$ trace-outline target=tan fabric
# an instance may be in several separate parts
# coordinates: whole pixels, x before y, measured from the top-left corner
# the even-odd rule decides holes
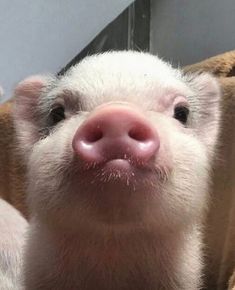
[[[234,249],[235,241],[235,50],[206,60],[196,64],[186,67],[184,71],[208,71],[218,76],[223,90],[223,96],[221,101],[222,117],[222,128],[218,150],[218,157],[215,163],[214,179],[211,191],[212,200],[206,226],[206,266],[205,271],[206,289],[228,289],[228,283],[231,290],[235,290],[235,272],[232,277],[233,270],[235,267],[235,253]],[[12,122],[12,103],[8,102],[0,107],[0,197],[2,197],[11,203],[27,216],[27,210],[25,204],[25,167],[18,154]]]
[[[211,58],[191,66],[185,68],[186,71],[205,71],[210,72],[218,76],[222,87],[223,97],[221,101],[222,117],[222,127],[218,149],[219,151],[218,157],[215,163],[215,169],[211,196],[212,200],[206,227],[206,248],[207,258],[206,273],[208,289],[227,289],[229,278],[232,274],[235,267],[235,51],[231,51]],[[230,280],[229,289],[235,289],[234,278]]]
[[[223,87],[224,95],[222,103],[223,119],[219,150],[220,154],[215,167],[214,181],[212,191],[212,202],[208,218],[207,231],[207,239],[209,251],[209,268],[211,272],[208,277],[218,285],[218,289],[225,289],[224,287],[235,265],[235,254],[233,246],[235,243],[235,147],[234,149],[235,140],[235,76],[227,79],[221,79],[221,83]]]
[[[229,281],[229,290],[235,290],[235,271],[234,271],[232,276],[231,277]]]
[[[16,144],[15,135],[12,122],[12,102],[10,101],[0,106],[0,196],[12,204],[26,216],[27,216],[27,211],[25,203],[25,167],[20,157]]]
[[[235,49],[234,51],[230,51],[210,58],[192,65],[185,67],[185,71],[195,72],[200,71],[209,72],[219,77],[228,77],[235,76]]]

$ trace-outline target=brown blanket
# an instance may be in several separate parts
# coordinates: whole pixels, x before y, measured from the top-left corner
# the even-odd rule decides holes
[[[219,155],[215,163],[215,168],[211,193],[212,200],[205,229],[206,255],[206,266],[205,271],[206,289],[228,289],[228,283],[230,288],[235,290],[235,273],[233,274],[235,267],[235,253],[234,249],[235,243],[235,50],[206,60],[196,64],[186,67],[184,71],[207,71],[212,73],[218,77],[222,87],[223,95],[221,102],[222,118],[222,128],[218,147],[219,151]],[[12,122],[12,103],[8,102],[0,106],[0,196],[8,201],[21,211],[27,217],[27,209],[25,205],[25,167],[18,154]]]
[[[12,204],[26,216],[27,216],[27,211],[25,201],[25,167],[21,159],[17,148],[13,126],[12,117],[12,103],[13,102],[9,101],[4,104],[0,106],[0,196]]]
[[[218,76],[222,87],[223,97],[221,102],[222,116],[222,127],[219,144],[219,155],[215,165],[214,180],[211,193],[212,201],[206,227],[207,261],[206,273],[208,289],[227,289],[228,281],[235,268],[235,50],[221,55],[216,56],[196,64],[186,67],[185,71],[208,71]],[[235,290],[235,276],[230,281],[229,289]]]

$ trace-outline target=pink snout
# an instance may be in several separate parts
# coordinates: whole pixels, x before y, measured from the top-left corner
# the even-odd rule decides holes
[[[156,131],[144,116],[137,109],[124,105],[107,105],[96,109],[78,129],[75,134],[72,142],[72,146],[74,151],[83,162],[99,164],[113,160],[130,160],[134,163],[142,164],[147,162],[157,154],[160,146],[160,141]]]

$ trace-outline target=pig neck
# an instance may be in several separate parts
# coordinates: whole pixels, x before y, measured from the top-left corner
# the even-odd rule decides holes
[[[41,227],[41,233],[38,238],[44,250],[44,254],[49,256],[52,264],[56,268],[57,274],[60,277],[62,285],[67,285],[66,279],[71,280],[71,275],[78,280],[74,283],[79,283],[89,276],[89,287],[81,289],[119,289],[118,283],[114,285],[111,283],[117,283],[128,280],[133,280],[133,283],[127,287],[128,290],[137,289],[158,289],[169,282],[179,286],[174,287],[169,284],[168,289],[185,289],[178,280],[182,275],[183,267],[179,266],[183,259],[187,261],[187,267],[190,267],[190,260],[184,257],[190,254],[191,250],[195,252],[195,237],[198,236],[197,230],[191,228],[162,235],[157,233],[144,230],[120,233],[116,232],[115,229],[109,229],[105,232],[100,233],[83,228],[75,234],[50,229],[45,225]],[[103,285],[102,281],[109,286],[109,288]],[[108,276],[102,280],[103,274]],[[52,265],[49,272],[54,270]],[[110,277],[117,277],[117,281]],[[59,268],[62,273],[57,273]],[[39,253],[43,256],[43,250]],[[97,284],[96,288],[93,285]]]

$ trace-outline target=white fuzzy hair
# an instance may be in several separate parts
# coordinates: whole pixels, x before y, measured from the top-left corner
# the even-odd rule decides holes
[[[23,259],[22,255],[23,251],[23,247],[25,243],[25,236],[28,225],[26,220],[23,218],[19,212],[4,200],[0,199],[0,232],[1,230],[0,239],[0,289],[9,290],[19,290],[21,286],[21,278],[23,263]]]

